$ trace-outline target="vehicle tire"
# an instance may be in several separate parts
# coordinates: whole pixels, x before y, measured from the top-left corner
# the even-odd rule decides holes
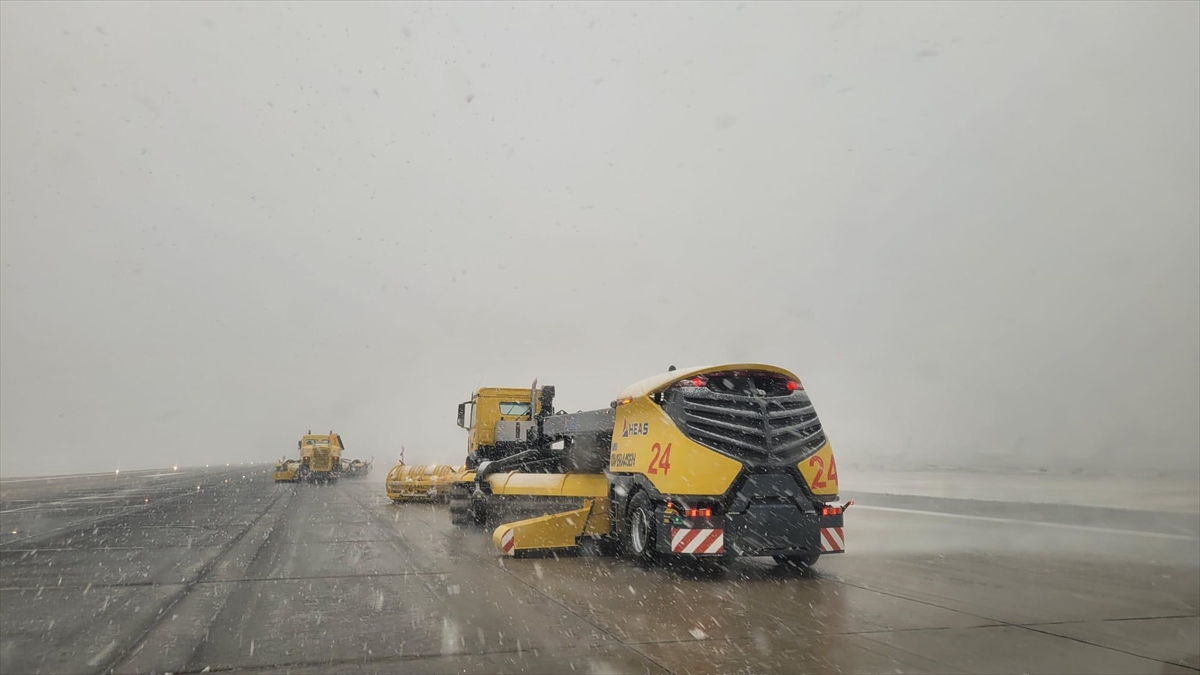
[[[631,499],[627,507],[621,534],[621,549],[624,555],[642,563],[650,563],[656,558],[656,534],[654,508],[648,495],[640,490]]]
[[[469,524],[468,513],[470,502],[468,498],[452,495],[448,501],[448,508],[451,524],[458,526],[465,526]]]
[[[467,518],[469,523],[478,526],[485,526],[488,521],[488,513],[486,504],[484,499],[472,498],[467,509]]]
[[[772,556],[776,563],[781,566],[797,568],[798,569],[808,569],[813,567],[820,558],[820,552],[812,552],[811,553],[780,555]]]

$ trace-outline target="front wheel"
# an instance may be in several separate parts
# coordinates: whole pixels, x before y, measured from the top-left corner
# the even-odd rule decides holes
[[[484,498],[472,498],[468,507],[467,515],[469,523],[480,527],[485,527],[489,522],[487,505]]]
[[[465,526],[469,524],[468,513],[468,507],[464,500],[460,500],[451,498],[449,505],[450,524],[457,526]]]
[[[639,492],[631,499],[626,511],[625,522],[622,530],[621,543],[624,554],[642,563],[652,562],[656,556],[656,534],[654,510],[648,495],[644,492]]]

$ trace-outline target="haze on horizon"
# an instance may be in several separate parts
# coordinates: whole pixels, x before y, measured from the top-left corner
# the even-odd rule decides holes
[[[0,473],[9,476],[276,459],[307,429],[341,432],[350,455],[390,464],[404,445],[408,461],[461,462],[466,440],[454,422],[456,405],[478,387],[556,384],[560,408],[602,408],[625,386],[670,366],[749,361],[775,363],[800,373],[844,462],[1152,472],[1200,469],[1200,3],[662,3],[646,4],[46,3],[0,2]]]

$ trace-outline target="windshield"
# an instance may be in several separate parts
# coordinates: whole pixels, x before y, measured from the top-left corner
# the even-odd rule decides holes
[[[506,416],[525,416],[530,414],[530,404],[517,402],[501,402],[499,405],[500,414]]]

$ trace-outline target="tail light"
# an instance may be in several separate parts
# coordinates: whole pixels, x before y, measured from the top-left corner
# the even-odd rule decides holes
[[[804,389],[803,385],[799,381],[795,380],[789,380],[786,386],[788,391],[791,392]]]
[[[708,378],[703,375],[697,375],[697,376],[679,381],[675,386],[687,388],[698,388],[707,386],[708,382]]]
[[[712,508],[690,508],[686,510],[686,516],[690,518],[703,517],[707,518],[712,516]]]
[[[821,515],[826,516],[839,515],[843,513],[843,507],[839,506],[823,506],[821,510]]]

